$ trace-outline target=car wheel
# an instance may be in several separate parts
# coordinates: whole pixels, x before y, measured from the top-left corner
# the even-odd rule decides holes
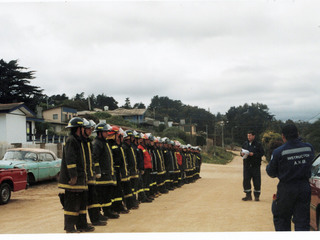
[[[27,178],[27,182],[30,186],[31,185],[35,183],[35,179],[32,173],[28,173]]]
[[[58,173],[57,174],[55,178],[57,182],[58,181],[59,181],[60,172]]]
[[[0,204],[4,204],[8,203],[11,197],[11,189],[9,184],[8,183],[4,183],[0,185]]]

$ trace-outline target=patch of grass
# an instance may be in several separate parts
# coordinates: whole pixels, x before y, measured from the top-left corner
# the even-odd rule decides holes
[[[216,147],[216,151],[214,153],[214,148],[208,150],[210,151],[206,152],[203,152],[202,155],[202,162],[206,163],[219,164],[225,165],[226,164],[232,161],[234,154],[231,152],[227,151],[224,149],[220,147]]]

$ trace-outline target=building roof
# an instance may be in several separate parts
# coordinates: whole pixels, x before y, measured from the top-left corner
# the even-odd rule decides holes
[[[27,117],[36,117],[36,114],[32,111],[26,106],[25,106],[23,102],[18,102],[20,103],[12,103],[0,104],[0,113],[10,113],[18,109],[24,113]]]
[[[54,109],[58,109],[61,108],[64,112],[77,113],[77,110],[73,108],[65,106],[56,106],[58,107],[54,107],[44,110],[43,111],[43,112],[50,111]]]
[[[131,109],[117,108],[119,109],[111,110],[106,111],[113,116],[140,116],[145,114],[147,110],[148,109]]]

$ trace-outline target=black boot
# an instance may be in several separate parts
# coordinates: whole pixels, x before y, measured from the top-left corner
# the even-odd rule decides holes
[[[242,198],[243,201],[251,201],[252,199],[251,192],[247,193],[246,192],[246,197]]]
[[[254,192],[255,201],[259,201],[260,193],[261,192]]]

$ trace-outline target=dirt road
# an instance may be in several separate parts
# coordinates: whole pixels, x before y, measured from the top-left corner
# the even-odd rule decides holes
[[[272,215],[270,209],[272,196],[276,189],[277,180],[269,178],[265,172],[265,162],[261,166],[262,178],[262,193],[260,202],[251,201],[246,203],[240,199],[245,196],[242,190],[242,160],[239,156],[235,156],[233,161],[227,165],[202,164],[201,179],[191,184],[187,184],[182,187],[161,196],[151,203],[142,203],[139,209],[133,210],[128,214],[121,215],[119,219],[109,220],[107,226],[96,227],[95,233],[129,233],[137,232],[141,233],[152,232],[226,232],[259,231],[273,231]],[[64,233],[63,226],[63,211],[57,195],[63,190],[57,189],[57,182],[48,182],[29,187],[29,190],[13,193],[11,201],[6,205],[0,205],[1,212],[0,225],[0,233],[10,234],[17,233],[23,234],[30,233]]]

